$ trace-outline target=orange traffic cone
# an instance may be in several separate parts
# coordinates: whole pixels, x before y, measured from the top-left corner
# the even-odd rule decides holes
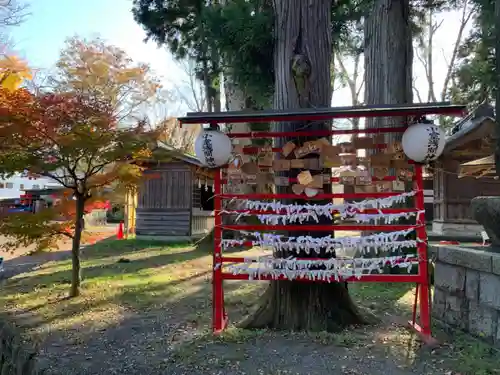
[[[120,221],[117,234],[117,238],[118,240],[122,240],[124,237],[123,228],[124,224],[123,221]]]

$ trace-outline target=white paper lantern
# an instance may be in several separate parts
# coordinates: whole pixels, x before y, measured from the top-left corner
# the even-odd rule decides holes
[[[427,163],[437,159],[443,152],[445,145],[445,133],[435,124],[420,123],[409,126],[404,133],[402,139],[402,147],[405,154],[409,159],[419,163]]]
[[[232,156],[232,144],[230,138],[225,134],[217,130],[203,130],[198,136],[194,143],[195,154],[202,164],[210,168],[215,168],[227,164]]]

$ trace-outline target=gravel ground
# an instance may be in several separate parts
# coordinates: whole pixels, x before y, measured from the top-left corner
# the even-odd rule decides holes
[[[148,316],[129,319],[118,326],[90,334],[83,343],[63,344],[54,343],[42,352],[46,364],[50,363],[50,374],[135,374],[139,375],[224,374],[230,375],[251,374],[259,375],[264,374],[315,374],[319,375],[340,374],[376,374],[395,375],[418,374],[444,374],[448,372],[428,357],[432,355],[429,350],[416,349],[414,343],[411,350],[401,350],[401,344],[381,339],[380,333],[386,332],[388,337],[392,337],[395,331],[404,336],[408,334],[395,327],[391,327],[391,332],[378,329],[365,332],[348,343],[331,342],[302,334],[263,332],[252,337],[221,339],[202,337],[189,344],[176,345],[172,340],[173,335],[193,336],[193,332],[189,328],[167,323],[172,317]]]
[[[187,258],[187,251],[185,260],[173,261],[181,274],[173,276],[164,284],[160,283],[141,289],[142,295],[156,295],[155,303],[134,305],[130,299],[104,300],[102,306],[84,296],[77,301],[47,301],[45,305],[54,303],[58,316],[52,320],[45,318],[35,309],[16,312],[15,320],[31,323],[33,337],[39,344],[39,366],[45,370],[44,374],[101,375],[123,374],[158,375],[236,374],[263,375],[294,374],[305,375],[358,374],[383,375],[428,374],[462,375],[469,374],[480,375],[495,374],[500,372],[467,371],[451,372],[464,357],[457,355],[464,350],[447,345],[433,351],[420,345],[419,341],[407,330],[396,324],[394,318],[384,314],[391,302],[376,295],[380,301],[356,301],[370,307],[383,318],[380,325],[354,329],[334,335],[323,333],[312,335],[297,333],[262,331],[248,331],[230,328],[220,337],[215,338],[208,332],[211,314],[210,256]],[[226,283],[227,305],[231,320],[236,321],[249,311],[265,284],[234,281]],[[162,293],[168,285],[175,284],[177,296],[165,302]],[[133,262],[123,264],[123,278],[114,279],[125,283]],[[149,267],[166,260],[152,257]],[[109,265],[102,264],[102,275],[109,271]],[[386,307],[377,311],[377,304]],[[167,251],[164,257],[173,256]],[[248,286],[259,284],[256,289]],[[116,284],[123,288],[127,284]],[[358,285],[352,285],[353,292]],[[77,319],[81,313],[84,319]]]

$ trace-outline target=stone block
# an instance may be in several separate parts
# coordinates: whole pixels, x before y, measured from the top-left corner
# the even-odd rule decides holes
[[[498,315],[497,311],[488,307],[482,306],[474,302],[470,301],[469,304],[469,332],[479,337],[491,340],[493,340],[495,334],[498,328],[497,325]]]
[[[480,279],[479,286],[479,302],[484,305],[491,307],[495,309],[500,310],[500,276],[494,275],[495,274],[480,273],[479,279]]]
[[[465,287],[466,297],[469,299],[477,302],[479,298],[479,271],[472,270],[467,268],[466,272],[466,276]]]
[[[499,347],[500,347],[500,317],[499,315],[497,322],[497,329],[496,340],[494,341],[496,346]]]
[[[492,272],[495,274],[500,275],[500,254],[496,253],[493,253],[492,256]]]
[[[465,292],[466,280],[466,271],[464,268],[440,262],[437,262],[435,266],[434,275],[434,285],[439,287],[452,293],[457,293],[462,296]]]
[[[456,296],[448,295],[446,298],[446,303],[444,319],[445,322],[450,325],[462,329],[467,329],[468,321],[468,301],[464,298]]]
[[[484,251],[467,248],[463,248],[456,246],[444,246],[438,249],[438,259],[442,262],[476,270],[486,272],[491,272],[492,268],[492,254]]]
[[[442,321],[445,321],[446,305],[446,295],[447,295],[445,291],[436,286],[435,286],[433,299],[432,310],[432,315],[436,318]]]

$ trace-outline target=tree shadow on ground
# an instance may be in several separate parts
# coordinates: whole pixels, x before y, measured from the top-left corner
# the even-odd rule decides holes
[[[68,250],[62,250],[56,249],[52,251],[48,250],[45,251],[31,252],[4,261],[4,271],[0,275],[0,280],[8,279],[20,274],[30,272],[43,265],[51,262],[69,259],[71,255],[71,249],[70,251],[71,244],[65,244]],[[115,242],[115,236],[106,234],[106,237],[98,237],[96,242],[93,237],[91,240],[92,244],[83,243],[81,247],[82,255],[86,249],[91,249],[96,247],[100,247],[106,244]]]
[[[195,248],[169,247],[150,247],[147,242],[143,244],[124,241],[117,241],[104,247],[90,248],[83,257],[90,265],[84,269],[85,282],[82,296],[71,300],[58,299],[37,305],[8,318],[24,321],[27,328],[36,329],[43,346],[42,354],[49,363],[61,373],[81,374],[85,373],[136,374],[236,373],[241,370],[248,374],[271,373],[288,370],[301,373],[327,374],[350,370],[350,373],[392,374],[403,375],[414,373],[446,373],[434,370],[431,355],[409,341],[412,335],[393,326],[367,327],[366,331],[355,329],[332,335],[323,333],[313,334],[229,329],[222,337],[215,338],[209,333],[212,310],[210,249],[205,246]],[[398,303],[412,288],[413,284],[351,283],[348,288],[354,300],[364,306],[373,305],[373,311],[378,314],[395,313]],[[227,311],[231,322],[237,321],[255,307],[260,294],[268,283],[263,281],[229,281],[224,283]],[[46,274],[12,280],[33,287],[49,289],[49,283],[69,277],[69,270],[57,270],[56,264],[53,272],[47,267]],[[69,285],[63,281],[59,289],[66,291]],[[128,258],[130,262],[119,262],[119,258]],[[194,261],[203,256],[203,261]]]
[[[133,259],[132,255],[138,255],[139,250],[136,247],[134,254],[131,252],[123,254],[124,256],[117,260],[113,259],[108,263],[102,263],[95,265],[85,266],[85,261],[89,261],[97,259],[102,260],[110,257],[123,255],[117,252],[115,247],[105,255],[101,253],[98,257],[94,258],[90,253],[85,254],[82,270],[83,279],[83,283],[87,283],[97,278],[106,279],[112,279],[120,276],[133,275],[145,270],[156,269],[160,268],[164,266],[193,260],[205,255],[197,249],[191,249],[179,252],[174,249],[164,248],[158,249],[159,254],[137,258]],[[29,292],[35,287],[39,288],[49,287],[54,284],[65,284],[71,282],[71,268],[69,264],[61,270],[56,270],[62,265],[55,263],[52,271],[49,266],[44,273],[30,273],[7,281],[7,284],[14,284],[18,287],[17,292]]]

